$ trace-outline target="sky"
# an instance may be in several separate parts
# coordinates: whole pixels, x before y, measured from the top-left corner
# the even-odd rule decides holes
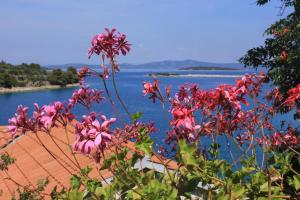
[[[135,64],[165,60],[180,60],[191,59],[210,62],[236,62],[249,49],[262,44],[264,40],[263,32],[270,24],[282,17],[278,15],[280,0],[273,0],[269,5],[260,7],[255,4],[255,0],[105,0],[0,0],[0,59],[14,64],[25,63],[38,63],[44,65],[50,65],[72,63],[80,63],[97,64],[100,58],[94,57],[89,60],[87,54],[91,39],[94,35],[103,31],[105,27],[114,28],[127,35],[129,41],[132,45],[132,51],[125,57],[120,56],[116,59],[120,62],[125,62]]]

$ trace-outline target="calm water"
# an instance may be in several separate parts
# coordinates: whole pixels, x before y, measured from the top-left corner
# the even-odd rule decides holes
[[[155,122],[156,127],[158,128],[158,132],[152,135],[157,143],[161,143],[168,128],[167,122],[163,115],[160,103],[153,104],[151,100],[143,96],[142,91],[142,83],[145,81],[152,80],[152,78],[148,76],[149,71],[137,70],[128,70],[124,72],[120,72],[117,76],[117,84],[119,88],[121,96],[131,112],[135,112],[139,111],[143,113],[142,121],[147,121],[151,120]],[[68,88],[66,89],[50,90],[30,92],[6,94],[0,94],[0,124],[7,124],[7,120],[15,113],[17,106],[21,104],[25,106],[33,107],[33,103],[37,102],[40,105],[48,104],[56,100],[66,102],[71,96],[74,88]],[[172,85],[173,91],[183,84],[188,83],[195,83],[199,84],[200,88],[214,88],[220,84],[234,84],[236,78],[204,78],[178,77],[174,78],[168,77],[159,77],[160,85],[163,88],[168,85]],[[176,71],[176,73],[187,74],[195,73],[200,74],[216,74],[237,75],[247,73],[247,71],[203,71],[199,72],[183,71],[180,72]],[[102,113],[109,117],[115,117],[107,100],[103,103],[94,105],[94,110]],[[102,89],[101,81],[95,78],[89,78],[87,81],[90,86],[95,88]],[[78,118],[87,113],[87,111],[82,107],[77,107],[74,111]],[[282,119],[293,121],[291,114],[276,117],[275,121]],[[116,106],[119,111],[123,111],[118,103]],[[126,118],[125,112],[120,113]],[[160,72],[164,72],[166,70],[159,70]]]
[[[150,81],[153,79],[147,75],[152,72],[147,71],[133,72],[129,70],[125,72],[121,72],[117,74],[117,84],[121,94],[130,110],[132,112],[141,111],[145,119],[154,119],[159,121],[157,122],[162,122],[159,104],[154,104],[142,95],[142,83],[145,81]],[[30,107],[36,102],[40,105],[48,104],[57,100],[65,102],[71,97],[72,93],[75,88],[67,88],[65,89],[49,90],[18,93],[0,94],[0,124],[7,124],[7,120],[14,114],[18,105],[22,105]],[[174,78],[168,77],[159,77],[160,85],[163,88],[168,85],[172,85],[173,90],[177,89],[181,85],[187,83],[198,83],[201,88],[213,88],[220,84],[225,83],[231,84],[235,82],[235,78],[204,78],[178,77]],[[113,116],[110,105],[108,102],[101,104],[96,104],[94,108],[98,111],[103,113],[109,116]],[[93,88],[102,89],[101,80],[94,78],[88,78],[87,83]],[[239,74],[242,72],[232,71],[222,71],[218,72],[202,71],[201,74]],[[84,108],[80,107],[74,110],[79,117],[86,112]],[[179,72],[182,74],[190,74],[196,72]],[[165,70],[159,70],[162,72]]]

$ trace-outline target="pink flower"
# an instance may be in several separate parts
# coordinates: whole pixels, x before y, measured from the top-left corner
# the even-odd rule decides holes
[[[31,118],[27,116],[28,111],[28,107],[18,106],[17,112],[13,118],[9,119],[9,123],[8,130],[12,133],[13,137],[19,129],[23,133],[30,131],[35,132],[39,130],[48,133],[52,127],[57,126],[59,123],[64,126],[69,122],[74,119],[74,115],[70,111],[69,109],[64,106],[65,105],[58,101],[52,104],[48,105],[44,105],[41,109],[38,104],[34,102],[34,110]]]
[[[73,147],[75,151],[80,151],[85,154],[90,154],[93,149],[98,150],[102,150],[106,147],[108,146],[112,139],[112,133],[109,128],[110,128],[111,123],[112,124],[117,120],[114,118],[107,119],[106,116],[102,115],[101,117],[102,123],[101,123],[97,120],[96,115],[95,113],[92,113],[88,116],[83,116],[83,118],[82,122],[76,124],[75,129],[76,139],[74,144]]]
[[[123,34],[116,31],[118,30],[114,29],[109,30],[108,28],[105,28],[105,32],[94,36],[91,42],[91,49],[90,47],[88,53],[89,59],[94,53],[101,56],[102,56],[103,61],[103,63],[105,58],[109,58],[112,62],[117,55],[121,54],[125,56],[130,50],[130,46],[131,46],[126,39],[126,35]],[[117,66],[112,66],[115,67]]]
[[[179,137],[182,137],[192,141],[195,139],[195,135],[200,128],[200,126],[195,124],[195,119],[193,115],[193,111],[186,108],[175,108],[171,110],[171,114],[172,113],[174,119],[171,121],[171,125],[175,126],[175,129],[176,133],[180,135]]]
[[[159,95],[158,93],[157,95],[158,91],[158,80],[154,80],[154,83],[153,84],[149,82],[144,82],[143,84],[143,88],[144,88],[143,92],[145,96],[149,94],[150,94],[149,100],[150,99],[152,99],[154,103],[157,97],[158,99]]]
[[[12,134],[13,138],[17,132],[18,129],[21,129],[21,132],[24,133],[32,128],[30,121],[28,118],[27,113],[28,115],[28,107],[25,107],[21,105],[19,105],[17,109],[17,114],[16,112],[15,116],[8,120],[8,131]]]
[[[297,86],[293,88],[288,91],[288,98],[285,100],[284,105],[289,106],[291,109],[294,105],[295,107],[296,102],[300,100],[300,84],[297,85]]]
[[[12,118],[8,120],[9,125],[8,128],[9,132],[11,132],[13,136],[15,135],[18,127],[18,121],[16,116],[14,117],[12,117]]]
[[[171,93],[171,86],[167,86],[166,89],[166,97],[170,97]]]
[[[49,128],[53,125],[54,121],[54,117],[56,116],[57,112],[54,105],[46,105],[42,107],[42,111],[43,110],[41,114],[42,115],[40,120],[43,124],[45,128]]]
[[[86,76],[90,74],[91,74],[91,69],[89,67],[85,66],[79,70],[78,75],[79,79],[81,80]]]
[[[93,102],[100,103],[103,99],[102,95],[102,91],[94,89],[89,89],[91,88],[83,86],[79,89],[74,91],[71,99],[69,99],[69,108],[71,108],[75,106],[76,104],[80,104],[90,109],[91,105]]]

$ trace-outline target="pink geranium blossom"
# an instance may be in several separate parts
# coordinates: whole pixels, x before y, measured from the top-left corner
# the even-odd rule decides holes
[[[92,47],[89,50],[89,58],[94,53],[98,55],[103,55],[107,57],[108,58],[113,58],[121,53],[121,54],[126,55],[130,50],[130,46],[131,46],[126,39],[126,35],[123,34],[116,31],[118,30],[114,29],[109,30],[108,28],[105,28],[105,32],[94,36],[91,43]]]
[[[25,107],[21,105],[19,105],[17,109],[17,114],[16,112],[15,116],[8,120],[8,130],[14,137],[18,129],[20,129],[22,133],[25,133],[27,129],[30,129],[31,127],[30,121],[28,117],[28,107]]]
[[[91,106],[93,102],[100,103],[103,99],[102,95],[102,91],[90,88],[85,86],[81,86],[81,88],[77,90],[74,91],[71,99],[69,99],[69,108],[71,108],[75,106],[76,104],[80,104],[90,109]]]
[[[284,105],[289,106],[291,109],[296,103],[296,102],[300,100],[300,84],[297,85],[297,86],[293,88],[288,91],[288,98],[285,100]]]
[[[109,74],[108,69],[108,67],[104,66],[104,63],[106,58],[110,60],[110,63],[114,71],[119,71],[119,67],[115,59],[119,54],[121,54],[125,56],[130,50],[131,43],[130,45],[126,39],[126,35],[119,32],[118,33],[116,29],[111,29],[105,28],[105,32],[103,33],[98,34],[94,36],[91,42],[91,46],[88,51],[88,54],[89,58],[94,54],[95,54],[99,55],[102,59],[103,74],[102,75],[103,78],[108,78]]]
[[[158,80],[154,80],[154,83],[153,84],[149,82],[144,82],[143,85],[143,93],[146,97],[146,95],[150,95],[149,99],[152,99],[154,103],[157,97],[158,99],[160,95],[157,93],[159,92],[158,89]]]
[[[116,118],[112,118],[108,119],[103,115],[101,115],[101,118],[102,122],[99,122],[97,118],[96,113],[92,113],[88,116],[83,116],[83,118],[82,122],[77,123],[75,127],[75,131],[76,137],[73,147],[75,151],[79,151],[85,154],[90,154],[93,149],[98,150],[102,150],[106,147],[108,146],[112,139],[112,131],[110,131],[110,125],[114,123],[116,120]]]
[[[69,108],[67,108],[62,102],[57,101],[52,104],[46,105],[41,107],[36,103],[34,103],[34,109],[33,113],[31,117],[28,116],[28,108],[21,105],[19,106],[15,115],[13,118],[9,119],[9,123],[8,130],[12,133],[13,137],[19,129],[23,133],[30,131],[36,132],[37,131],[43,131],[49,133],[52,127],[56,126],[60,124],[64,126],[75,118],[74,114],[71,113]]]

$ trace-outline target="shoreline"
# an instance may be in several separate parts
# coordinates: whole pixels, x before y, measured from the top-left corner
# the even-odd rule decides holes
[[[78,87],[79,85],[79,83],[75,83],[77,84],[69,84],[64,87],[60,87],[59,85],[49,85],[37,87],[21,87],[5,88],[0,88],[0,94],[15,93],[27,92],[36,91],[45,90],[62,89],[67,88]]]

